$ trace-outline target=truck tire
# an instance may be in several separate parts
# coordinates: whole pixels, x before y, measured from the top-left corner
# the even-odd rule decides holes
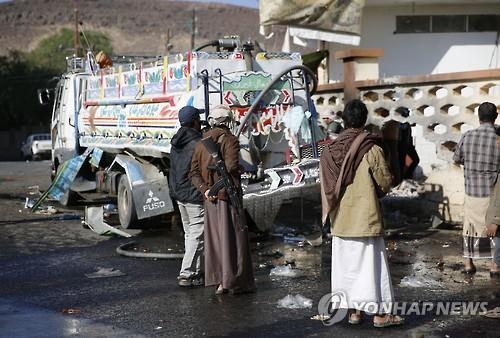
[[[138,221],[133,199],[132,191],[127,177],[124,173],[120,178],[118,186],[118,196],[117,201],[119,218],[121,226],[126,229],[131,228],[138,225]]]

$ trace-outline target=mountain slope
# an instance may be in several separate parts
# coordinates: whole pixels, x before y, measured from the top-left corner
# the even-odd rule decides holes
[[[167,30],[173,35],[171,41],[174,51],[188,50],[190,44],[192,9],[196,10],[196,23],[197,29],[195,45],[227,35],[240,35],[242,39],[257,39],[269,50],[279,50],[284,30],[280,28],[272,39],[266,41],[258,33],[258,9],[220,4],[158,0],[33,0],[15,0],[7,3],[0,3],[0,55],[4,55],[11,49],[27,51],[34,48],[41,39],[50,35],[62,27],[74,28],[74,8],[78,8],[83,30],[94,30],[104,32],[111,38],[115,54],[158,55],[166,53]]]

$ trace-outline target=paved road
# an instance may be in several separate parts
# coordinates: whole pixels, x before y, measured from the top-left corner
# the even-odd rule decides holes
[[[98,236],[82,227],[79,220],[59,220],[60,215],[81,215],[81,209],[63,210],[57,215],[30,214],[23,207],[30,186],[39,185],[41,190],[48,187],[49,162],[2,162],[0,169],[0,337],[59,337],[72,336],[97,337],[234,336],[412,336],[437,336],[498,337],[499,319],[488,319],[480,316],[462,315],[437,316],[433,312],[425,315],[410,314],[404,327],[391,329],[373,329],[369,318],[356,328],[344,322],[329,327],[309,318],[317,313],[317,301],[330,289],[330,247],[327,243],[320,247],[299,247],[279,241],[257,240],[252,243],[258,291],[254,294],[214,296],[212,288],[183,289],[176,286],[176,278],[181,262],[174,260],[133,259],[118,255],[114,250],[127,239]],[[420,224],[387,240],[396,299],[409,302],[466,301],[488,302],[488,308],[500,306],[498,282],[490,280],[485,263],[479,265],[479,273],[472,279],[464,279],[459,270],[459,230],[433,231]],[[148,248],[160,247],[164,250],[182,243],[179,229],[160,229],[140,233],[136,238]],[[283,309],[277,307],[277,301],[288,294],[300,294],[314,301],[312,309]],[[303,277],[269,277],[269,263],[280,264],[285,260],[295,261]],[[401,279],[409,274],[424,277],[438,284],[430,288],[400,287]],[[95,271],[100,267],[118,269],[127,275],[119,277],[90,279],[84,275]],[[266,255],[279,249],[285,256],[277,260]],[[442,270],[435,267],[440,260],[445,264]]]

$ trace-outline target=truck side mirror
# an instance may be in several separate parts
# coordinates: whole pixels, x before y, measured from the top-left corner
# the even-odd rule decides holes
[[[46,105],[50,103],[52,101],[53,97],[52,93],[54,91],[46,88],[44,89],[38,89],[37,91],[39,103],[42,105]]]

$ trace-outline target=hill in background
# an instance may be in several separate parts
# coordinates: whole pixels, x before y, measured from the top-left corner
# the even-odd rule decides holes
[[[225,35],[239,35],[243,39],[258,40],[265,49],[275,51],[280,49],[284,31],[280,28],[272,39],[266,40],[258,34],[259,26],[257,9],[221,4],[159,0],[32,0],[16,0],[0,4],[0,55],[5,55],[10,50],[28,51],[34,49],[42,39],[48,37],[63,28],[74,28],[74,8],[78,8],[83,30],[103,32],[110,38],[115,54],[136,55],[165,55],[168,29],[173,36],[170,41],[173,45],[173,51],[184,51],[189,49],[191,30],[192,11],[195,7],[197,32],[195,42],[195,46],[207,41],[219,38]]]

